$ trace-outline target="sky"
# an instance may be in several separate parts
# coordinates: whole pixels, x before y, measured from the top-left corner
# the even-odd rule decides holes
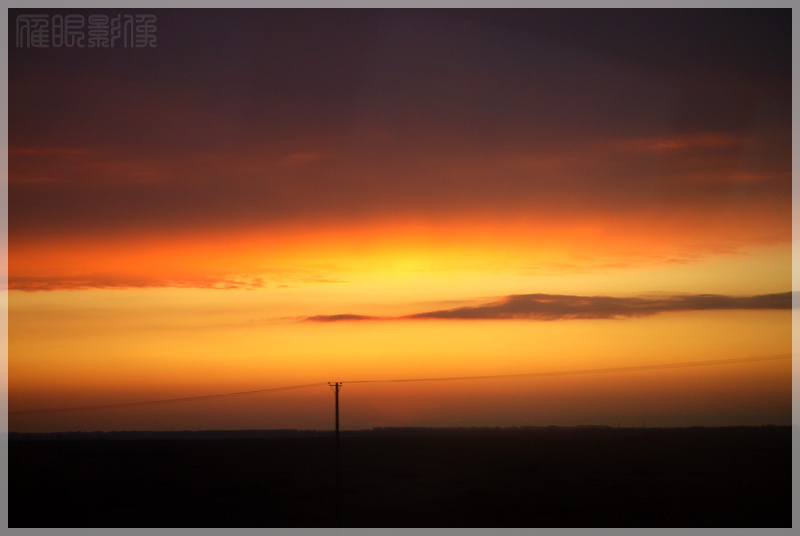
[[[791,11],[787,10],[558,10],[382,10],[269,9],[263,10],[125,10],[157,16],[157,47],[17,47],[14,22],[20,13],[118,15],[121,10],[9,11],[9,431],[242,429],[269,428],[331,429],[334,398],[326,382],[342,381],[342,427],[347,430],[383,426],[517,426],[529,425],[696,426],[787,424],[791,423]],[[308,385],[300,389],[174,403],[48,413],[27,412],[143,402]],[[415,382],[375,381],[501,375],[515,377]]]

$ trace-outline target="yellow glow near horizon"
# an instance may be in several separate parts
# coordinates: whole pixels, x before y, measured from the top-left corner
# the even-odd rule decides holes
[[[383,237],[376,228],[348,238],[335,231],[316,230],[275,241],[237,234],[229,242],[135,243],[107,251],[95,244],[86,249],[58,249],[65,256],[49,268],[79,275],[94,261],[110,273],[109,289],[9,292],[9,399],[12,410],[98,404],[221,393],[326,381],[507,374],[614,367],[787,353],[791,351],[790,311],[708,311],[659,314],[653,317],[616,320],[506,321],[390,320],[320,323],[302,321],[309,316],[347,314],[392,317],[493,302],[513,294],[539,293],[623,297],[665,294],[716,293],[737,296],[784,292],[791,288],[790,245],[763,245],[675,258],[591,249],[591,237],[560,246],[551,241],[527,244],[517,236],[505,241],[492,239],[501,235],[482,227],[448,236],[406,228]],[[640,376],[653,393],[644,393],[624,374],[600,381],[578,378],[542,381],[538,387],[564,403],[550,414],[564,422],[577,418],[600,397],[613,414],[615,392],[628,393],[655,412],[674,410],[676,393],[719,415],[742,406],[737,400],[760,400],[760,413],[782,414],[786,395],[787,366],[776,364],[733,365],[726,373],[715,368]],[[439,414],[440,422],[459,422],[450,409],[463,400],[464,386],[447,384],[439,395],[415,385],[404,391],[425,398],[410,408],[365,387],[353,402],[366,404],[377,412],[356,422],[391,425]],[[503,413],[508,424],[543,417],[525,410],[527,401],[512,411],[509,397],[524,384],[502,383],[481,385],[490,414]],[[147,287],[177,276],[189,278],[188,285],[243,279],[264,283],[226,289]],[[163,418],[145,411],[147,427],[168,427],[196,418],[191,407],[168,410]],[[284,421],[255,414],[244,401],[224,403],[253,427]],[[278,399],[297,408],[316,408],[318,394],[297,394]],[[90,416],[78,415],[65,421],[79,427],[108,426]],[[58,421],[13,419],[13,427],[57,426]],[[28,274],[39,253],[13,264],[15,275]],[[321,421],[296,409],[291,414],[310,427]],[[144,288],[126,288],[126,278]],[[222,410],[216,409],[223,427],[227,425]]]
[[[603,225],[587,220],[555,225],[536,221],[477,220],[483,223],[394,221],[341,224],[333,227],[304,225],[208,231],[199,230],[153,235],[75,237],[14,241],[10,245],[10,284],[30,278],[55,278],[54,288],[60,288],[57,279],[92,275],[100,284],[119,287],[161,284],[165,282],[210,284],[227,279],[265,277],[269,281],[303,281],[337,276],[337,272],[361,274],[424,274],[428,272],[526,271],[549,275],[602,270],[608,267],[643,267],[686,262],[693,264],[726,252],[734,257],[759,248],[772,257],[779,248],[789,251],[776,233],[775,246],[763,240],[756,229],[749,241],[737,236],[740,246],[731,250],[728,234],[747,233],[732,226],[725,234],[713,226],[699,230],[687,223],[648,222],[646,231],[630,222],[607,219]]]
[[[198,394],[323,381],[345,377],[350,380],[463,375],[505,374],[725,358],[790,352],[790,313],[786,311],[731,311],[684,313],[666,313],[648,318],[622,320],[516,321],[374,321],[321,324],[271,318],[268,304],[260,311],[251,304],[231,316],[229,305],[189,302],[180,307],[173,298],[161,306],[147,300],[127,306],[110,305],[118,295],[106,290],[106,306],[54,310],[47,316],[30,307],[26,315],[19,308],[11,323],[10,389],[13,393],[62,388],[67,377],[71,389],[118,392]],[[38,299],[41,308],[53,294],[25,296]],[[243,297],[269,293],[237,291]],[[158,291],[138,291],[158,298]],[[173,290],[174,294],[190,294],[188,290]]]

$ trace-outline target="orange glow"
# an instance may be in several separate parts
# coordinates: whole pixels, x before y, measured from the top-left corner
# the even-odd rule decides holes
[[[698,225],[682,214],[671,217],[665,215],[636,224],[626,216],[598,220],[589,215],[583,220],[569,223],[528,220],[509,222],[486,220],[427,221],[403,220],[322,226],[301,225],[149,235],[72,237],[64,239],[10,241],[10,288],[26,288],[28,278],[38,278],[45,288],[51,276],[53,288],[60,288],[58,278],[78,278],[93,274],[102,286],[238,286],[246,286],[258,277],[289,281],[319,279],[334,272],[359,273],[402,273],[450,270],[536,269],[596,267],[597,263],[615,264],[684,262],[725,251],[735,251],[743,245],[770,244],[786,240],[789,229],[781,224],[782,216],[766,212],[755,227],[749,219],[738,223],[733,217]]]
[[[789,312],[706,312],[670,314],[635,320],[580,320],[556,322],[502,321],[473,323],[424,321],[317,324],[276,317],[288,311],[272,290],[220,291],[189,289],[130,290],[123,300],[116,291],[58,292],[13,295],[9,373],[11,410],[112,403],[242,391],[316,382],[509,374],[617,367],[786,353],[790,351]],[[722,405],[732,412],[746,400],[759,397],[764,410],[777,412],[790,392],[787,360],[775,362],[646,372],[474,382],[444,382],[435,389],[422,383],[346,385],[355,416],[348,426],[419,424],[424,415],[439,414],[444,420],[448,406],[457,407],[478,391],[487,411],[500,412],[515,400],[520,403],[515,414],[524,415],[529,404],[565,404],[556,413],[576,418],[597,411],[595,398],[603,399],[604,410],[632,420],[635,413],[703,402]],[[333,312],[342,305],[338,297],[288,289],[287,299],[300,309]],[[281,421],[271,413],[288,395],[262,395],[266,414],[237,413],[239,419],[251,418],[250,427],[272,426]],[[290,395],[299,407],[309,407],[319,394],[299,392]],[[25,427],[52,421],[44,417],[12,418],[13,426]],[[169,428],[169,417],[148,416],[149,426]],[[225,402],[225,408],[247,408],[249,400]],[[622,402],[648,394],[647,406]],[[551,423],[539,412],[528,415],[535,422]],[[169,410],[168,415],[181,415],[197,406]]]
[[[223,14],[164,15],[164,46],[138,50],[130,62],[97,49],[10,48],[8,189],[9,407],[13,411],[166,399],[334,381],[511,374],[634,366],[791,353],[792,232],[790,54],[784,49],[789,29],[778,12],[710,17],[678,12],[632,36],[611,24],[554,11],[544,18],[497,10],[441,16],[427,12],[343,11],[332,25],[307,10],[251,13],[232,10]],[[787,424],[791,419],[791,360],[712,367],[474,382],[345,384],[345,426],[587,424]],[[331,427],[330,391],[325,387],[222,401],[33,416],[10,415],[11,430]],[[201,40],[218,23],[224,44]],[[683,28],[684,47],[672,47],[675,28]]]

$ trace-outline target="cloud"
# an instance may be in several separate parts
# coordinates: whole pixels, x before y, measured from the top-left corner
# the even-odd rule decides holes
[[[313,13],[164,15],[163,28],[171,27],[173,43],[185,39],[199,47],[164,47],[156,64],[102,60],[102,68],[82,55],[41,57],[33,68],[24,49],[11,51],[15,68],[9,103],[15,145],[10,148],[10,233],[52,237],[70,232],[78,239],[103,229],[176,229],[303,222],[324,217],[331,222],[377,216],[473,218],[476,213],[522,219],[534,214],[557,225],[588,213],[610,219],[627,215],[626,229],[651,220],[654,212],[686,213],[685,204],[702,203],[703,211],[688,222],[696,226],[730,205],[739,220],[762,226],[754,205],[769,210],[787,194],[754,177],[769,175],[779,162],[782,173],[790,170],[789,100],[767,101],[778,107],[754,122],[747,102],[778,84],[752,72],[728,78],[723,93],[715,87],[696,93],[672,88],[702,83],[720,65],[771,67],[781,78],[780,88],[791,89],[791,64],[774,61],[788,34],[773,31],[742,48],[734,44],[745,29],[761,35],[763,14],[734,16],[735,31],[718,21],[698,23],[724,37],[709,46],[707,32],[681,33],[682,53],[647,32],[633,47],[619,45],[626,37],[609,27],[589,25],[569,38],[581,41],[590,33],[613,49],[613,55],[600,61],[592,48],[575,47],[539,36],[551,26],[532,15],[479,13],[465,26],[461,14],[434,17],[424,12],[386,14],[369,12],[337,13],[337,23],[321,25]],[[678,161],[695,152],[729,158],[726,169],[743,170],[734,182],[751,186],[744,199],[695,188],[694,182],[664,185],[657,180],[673,168],[662,165],[665,154]],[[650,67],[614,61],[615,55],[642,52],[676,63],[675,81]],[[764,143],[765,158],[743,163],[735,151],[776,128],[783,144]],[[209,27],[236,28],[237,39],[215,46],[200,38]],[[686,67],[708,57],[700,76],[686,81]],[[511,37],[496,20],[531,30]],[[689,169],[698,175],[710,166],[705,158]],[[309,33],[329,47],[308,47]],[[660,36],[668,23],[653,23],[651,31]],[[555,13],[554,20],[584,19]],[[616,152],[607,140],[623,140]],[[364,94],[364,79],[375,89]],[[285,42],[268,38],[274,30]],[[553,25],[561,33],[567,23]]]
[[[282,159],[281,163],[285,165],[297,165],[317,161],[325,158],[326,154],[315,152],[297,152],[289,154]]]
[[[13,185],[47,184],[54,183],[59,186],[59,191],[64,191],[62,187],[69,184],[83,187],[90,185],[101,186],[106,188],[110,185],[125,186],[158,183],[166,180],[171,173],[167,162],[138,157],[119,151],[105,151],[80,148],[38,146],[34,147],[22,147],[16,146],[9,148],[9,182]]]
[[[352,321],[373,320],[379,320],[383,318],[365,315],[345,314],[338,314],[336,315],[318,315],[306,318],[307,321],[322,322]]]
[[[615,142],[616,146],[621,149],[649,152],[653,151],[660,152],[667,152],[729,148],[738,148],[746,142],[741,136],[723,132],[710,132],[709,131],[658,137],[649,137],[636,139],[622,140]]]
[[[208,277],[175,279],[140,277],[133,276],[127,277],[110,274],[87,274],[75,276],[40,277],[33,276],[13,277],[9,279],[8,289],[28,292],[66,290],[117,289],[146,288],[190,288],[213,289],[250,289],[261,288],[265,286],[264,281],[259,278],[218,278]]]
[[[349,281],[302,270],[283,270],[263,271],[257,276],[239,272],[207,275],[197,275],[192,273],[174,274],[162,276],[142,274],[124,274],[112,272],[94,273],[83,273],[72,275],[57,274],[44,276],[10,276],[7,289],[31,292],[40,291],[110,289],[157,288],[231,289],[289,288],[314,284],[345,284]]]
[[[8,152],[9,156],[33,156],[37,157],[58,155],[63,156],[83,156],[90,155],[92,152],[85,149],[68,147],[25,147],[15,146],[9,148]]]
[[[643,317],[668,312],[679,312],[713,310],[746,310],[791,309],[792,292],[743,297],[712,294],[678,295],[651,297],[632,297],[586,296],[535,294],[511,295],[489,304],[423,312],[400,317],[373,317],[350,314],[313,316],[305,320],[321,322],[386,319],[403,320],[437,319],[456,320],[510,320],[525,319],[542,321],[572,319],[610,319]]]

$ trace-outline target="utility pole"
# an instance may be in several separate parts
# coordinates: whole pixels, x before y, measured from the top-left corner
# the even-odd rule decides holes
[[[340,460],[340,436],[339,413],[339,392],[343,382],[328,382],[329,386],[333,387],[335,398],[335,432],[336,466],[336,524],[337,528],[341,528],[341,498],[340,485],[341,481]]]

